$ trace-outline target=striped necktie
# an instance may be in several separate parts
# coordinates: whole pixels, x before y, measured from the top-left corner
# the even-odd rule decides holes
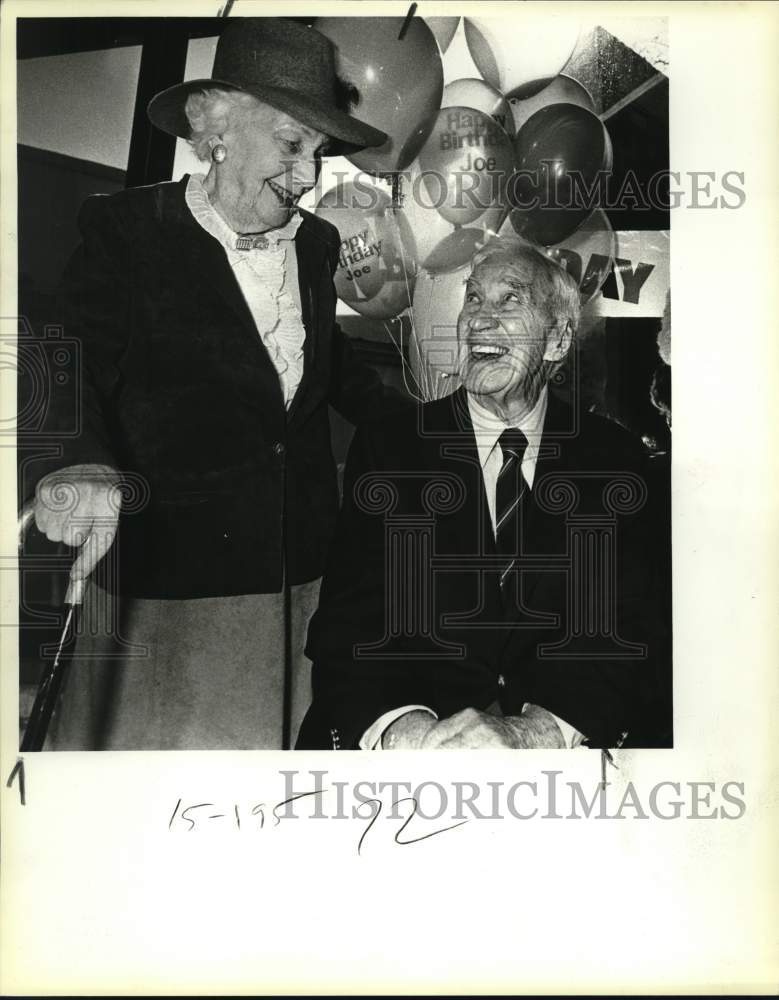
[[[527,439],[520,429],[510,428],[502,433],[498,441],[503,455],[503,463],[497,480],[495,512],[495,536],[497,552],[507,558],[499,577],[501,594],[506,608],[515,607],[518,576],[514,570],[519,553],[519,532],[521,503],[527,487],[522,471],[522,462],[528,443]]]

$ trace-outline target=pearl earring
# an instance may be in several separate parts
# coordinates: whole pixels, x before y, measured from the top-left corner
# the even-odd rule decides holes
[[[222,163],[226,159],[227,153],[226,147],[222,143],[218,143],[211,149],[211,154],[212,160],[216,163]]]

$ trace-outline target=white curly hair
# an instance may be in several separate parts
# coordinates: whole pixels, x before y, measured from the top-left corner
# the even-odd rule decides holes
[[[216,87],[192,93],[186,100],[185,111],[191,130],[188,141],[198,158],[205,161],[210,160],[211,152],[210,141],[225,132],[237,113],[260,104],[257,98],[245,92]]]
[[[471,262],[472,269],[496,256],[508,256],[514,260],[521,260],[533,265],[535,280],[539,282],[539,286],[550,320],[562,327],[570,322],[572,332],[576,333],[579,325],[581,310],[581,298],[577,284],[573,277],[559,264],[540,250],[517,236],[509,235],[496,236],[475,254]]]

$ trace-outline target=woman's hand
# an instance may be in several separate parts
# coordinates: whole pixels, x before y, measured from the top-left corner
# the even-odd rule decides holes
[[[120,476],[117,470],[105,465],[85,464],[67,467],[43,478],[37,486],[34,512],[36,527],[52,542],[63,542],[69,546],[80,547],[80,551],[71,569],[70,578],[73,582],[86,580],[114,542],[121,505]]]

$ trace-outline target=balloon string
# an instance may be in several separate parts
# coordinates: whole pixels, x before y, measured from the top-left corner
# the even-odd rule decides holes
[[[425,383],[421,385],[419,380],[412,370],[411,374],[416,387],[424,396],[419,396],[409,388],[406,376],[406,367],[408,367],[403,349],[402,336],[402,319],[401,323],[401,338],[399,351],[404,372],[404,383],[408,391],[419,402],[427,402],[431,400],[430,387],[427,383],[427,372],[422,360],[422,354],[416,332],[408,273],[404,245],[394,207],[391,214],[395,231],[395,241],[400,253],[403,269],[403,273],[409,307],[409,317],[411,325],[411,333],[420,361],[420,372]]]
[[[411,387],[408,382],[408,374],[410,368],[405,359],[402,340],[402,319],[400,319],[400,344],[396,341],[394,336],[388,323],[384,320],[384,326],[390,340],[400,356],[401,360],[403,382],[406,389],[411,396],[421,403],[427,402],[428,400],[418,395]],[[421,388],[412,370],[411,375],[417,389]]]

